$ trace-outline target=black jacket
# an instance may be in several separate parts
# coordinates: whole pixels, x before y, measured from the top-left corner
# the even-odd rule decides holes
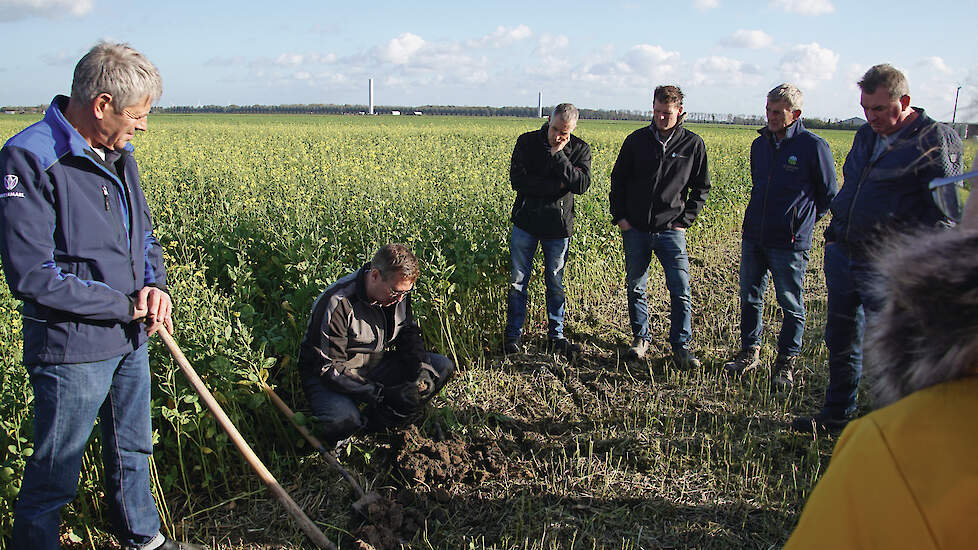
[[[371,379],[370,371],[387,353],[394,353],[405,367],[416,373],[424,352],[424,345],[419,328],[413,317],[410,294],[400,301],[390,306],[382,306],[372,303],[366,293],[365,278],[370,269],[369,262],[359,270],[340,279],[324,291],[315,301],[305,335],[300,348],[299,365],[304,376],[317,376],[334,391],[368,397],[375,394],[378,389]]]
[[[628,136],[623,143],[611,174],[610,208],[613,224],[624,218],[636,229],[646,232],[659,232],[677,225],[684,228],[691,226],[706,200],[710,187],[705,144],[699,136],[679,125],[665,147],[657,139],[651,126],[640,128]]]
[[[573,135],[561,151],[551,155],[547,135],[550,125],[544,124],[541,129],[522,134],[517,140],[511,161],[510,174],[511,185],[517,194],[512,210],[511,219],[514,225],[536,237],[542,239],[570,237],[573,230],[574,208],[574,194],[583,194],[589,188],[591,180],[591,152],[588,143]]]

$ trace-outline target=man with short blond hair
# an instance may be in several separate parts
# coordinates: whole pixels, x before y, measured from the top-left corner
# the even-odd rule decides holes
[[[824,338],[828,350],[829,382],[822,409],[814,415],[794,418],[791,428],[801,432],[840,432],[856,413],[858,388],[862,371],[862,343],[865,324],[880,308],[879,300],[870,289],[876,273],[871,260],[882,235],[925,227],[946,226],[950,222],[934,201],[928,184],[932,179],[961,174],[962,146],[957,134],[950,128],[929,118],[921,107],[911,107],[908,82],[902,72],[887,64],[871,67],[859,82],[861,104],[868,122],[857,131],[843,167],[844,184],[831,204],[832,220],[825,234],[824,266],[827,291],[827,318]]]
[[[413,316],[410,294],[419,275],[418,261],[411,250],[401,244],[388,244],[379,248],[370,262],[329,286],[315,301],[300,350],[299,363],[302,384],[316,421],[315,428],[332,447],[355,434],[408,425],[419,420],[428,401],[442,389],[454,371],[454,363],[443,355],[426,352],[420,329]]]
[[[573,231],[575,196],[586,192],[590,185],[591,155],[590,145],[571,133],[576,129],[579,112],[573,104],[561,103],[555,107],[548,121],[540,129],[522,134],[517,140],[511,160],[510,181],[516,193],[511,215],[513,225],[510,242],[511,266],[510,286],[507,293],[507,316],[504,334],[504,353],[515,353],[520,351],[527,306],[529,284],[533,258],[539,245],[544,255],[545,291],[548,320],[547,349],[570,356],[582,350],[579,345],[568,340],[564,334],[565,296],[563,284],[563,275]]]
[[[172,541],[160,533],[160,520],[150,488],[149,459],[152,453],[152,429],[150,417],[150,375],[147,351],[147,336],[158,330],[172,331],[171,300],[167,292],[162,249],[156,238],[130,142],[137,131],[145,131],[151,105],[163,93],[159,72],[144,56],[126,44],[100,43],[91,49],[75,66],[70,98],[56,95],[42,120],[9,139],[0,153],[5,189],[0,195],[0,254],[6,279],[14,296],[23,302],[24,358],[34,393],[34,453],[27,463],[14,514],[12,545],[17,550],[56,550],[59,546],[61,508],[75,497],[83,455],[96,417],[102,430],[102,456],[110,513],[119,541],[126,550],[192,550],[200,546]]]
[[[728,373],[739,375],[760,366],[760,348],[763,331],[763,300],[769,272],[773,279],[776,297],[783,314],[776,357],[772,367],[772,386],[776,389],[789,389],[793,383],[793,365],[801,351],[805,320],[803,288],[815,222],[826,213],[837,188],[833,156],[826,141],[805,128],[801,121],[803,93],[793,84],[787,83],[775,87],[768,93],[766,106],[767,126],[759,130],[750,151],[752,189],[743,222],[740,276],[741,326],[741,350],[734,359],[724,365]]]
[[[705,144],[699,136],[684,127],[683,94],[679,87],[668,85],[655,88],[653,100],[653,123],[628,135],[622,145],[611,175],[610,210],[612,221],[620,228],[625,256],[628,308],[633,340],[628,352],[633,358],[644,358],[651,340],[647,299],[645,294],[651,257],[655,254],[663,268],[671,300],[669,340],[675,362],[682,367],[699,367],[700,362],[691,350],[691,314],[692,308],[685,232],[694,222],[706,200],[710,187]]]

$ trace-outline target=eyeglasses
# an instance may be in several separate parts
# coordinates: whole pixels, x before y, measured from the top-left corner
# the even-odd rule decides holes
[[[960,222],[965,204],[969,197],[972,185],[970,178],[978,178],[978,170],[958,175],[935,179],[930,182],[929,186],[934,202],[947,217],[956,223]]]
[[[414,290],[414,285],[412,287],[406,290],[394,290],[392,286],[388,291],[390,298],[396,299],[400,299],[404,297],[410,293]]]

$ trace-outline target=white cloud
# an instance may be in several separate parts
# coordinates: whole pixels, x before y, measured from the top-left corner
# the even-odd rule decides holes
[[[303,71],[299,71],[299,72],[294,73],[294,78],[298,80],[308,80],[310,79],[312,75],[308,72]]]
[[[721,44],[731,47],[741,48],[758,49],[770,46],[773,42],[773,38],[762,30],[755,30],[739,29],[731,35],[721,41]]]
[[[778,69],[785,79],[798,85],[804,92],[808,88],[814,88],[819,81],[832,79],[835,74],[839,59],[838,54],[813,42],[794,46],[787,51],[779,62]]]
[[[720,56],[711,56],[698,59],[694,64],[693,71],[692,84],[701,85],[757,86],[761,81],[761,70],[759,66],[738,60]]]
[[[509,28],[500,25],[494,32],[474,40],[467,41],[467,45],[472,48],[484,47],[489,46],[495,48],[501,48],[509,45],[515,42],[528,38],[533,34],[531,29],[527,26],[522,24],[515,27]]]
[[[377,49],[377,56],[384,61],[399,65],[407,64],[415,54],[425,46],[425,42],[421,37],[408,32],[405,32]]]
[[[675,68],[675,64],[679,62],[679,53],[666,50],[660,46],[644,44],[639,44],[631,48],[625,55],[623,59],[628,66],[632,70],[637,73],[652,74],[662,74],[670,72]]]
[[[13,21],[33,16],[55,19],[68,15],[75,17],[82,17],[91,12],[94,6],[94,0],[0,0],[0,20],[7,21]]]
[[[946,64],[942,58],[937,56],[932,56],[922,59],[916,64],[926,70],[936,71],[944,75],[949,75],[953,72]]]
[[[282,53],[274,61],[275,65],[289,66],[293,66],[319,64],[328,64],[336,61],[336,55],[331,53],[324,55],[316,53],[305,54],[295,53]]]
[[[834,12],[835,8],[830,0],[771,0],[770,6],[780,8],[790,13],[797,13],[801,15],[811,16],[822,15]]]
[[[534,51],[534,55],[546,55],[561,50],[566,49],[570,43],[569,38],[565,35],[555,35],[548,33],[543,33],[537,40],[537,47]]]
[[[711,9],[717,8],[719,4],[719,0],[694,0],[694,5],[697,10],[701,11],[705,11]]]

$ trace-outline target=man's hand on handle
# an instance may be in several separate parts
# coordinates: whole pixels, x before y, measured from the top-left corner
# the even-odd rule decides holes
[[[169,333],[173,334],[172,311],[172,302],[170,296],[165,292],[156,287],[146,286],[139,290],[134,300],[133,320],[145,320],[147,334],[151,335],[158,331],[164,325]]]

